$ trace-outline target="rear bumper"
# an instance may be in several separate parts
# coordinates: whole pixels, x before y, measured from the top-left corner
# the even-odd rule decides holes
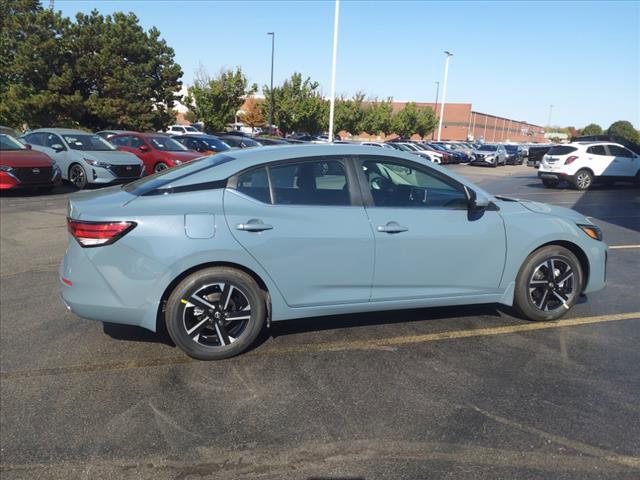
[[[575,183],[575,176],[560,172],[556,172],[542,171],[538,170],[538,177],[542,180],[549,180],[561,182],[562,181],[567,181],[571,183]]]

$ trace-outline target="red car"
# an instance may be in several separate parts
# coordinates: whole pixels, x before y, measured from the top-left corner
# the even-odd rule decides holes
[[[202,154],[188,149],[182,144],[163,134],[143,133],[132,132],[116,135],[111,137],[107,140],[114,145],[120,150],[133,153],[144,162],[146,174],[152,174],[197,158],[201,157]]]
[[[30,146],[26,146],[14,138],[6,134],[0,134],[0,190],[25,187],[46,190],[50,190],[61,183],[61,171],[57,164],[47,155],[37,151],[31,150]]]

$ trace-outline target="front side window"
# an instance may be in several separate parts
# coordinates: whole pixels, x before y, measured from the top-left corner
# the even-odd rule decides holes
[[[616,157],[634,158],[630,151],[625,148],[621,147],[617,145],[608,145],[608,147],[610,154]]]
[[[119,146],[127,147],[130,145],[130,141],[131,137],[129,136],[121,136],[117,137],[111,137],[108,141],[114,145]]]
[[[270,171],[275,204],[288,205],[325,205],[329,206],[350,205],[350,199],[346,172],[342,163],[336,160],[307,161],[271,167]]]
[[[364,160],[362,166],[375,207],[417,207],[463,209],[467,209],[467,201],[466,196],[462,188],[441,178],[436,174],[422,168],[418,165],[412,164],[397,163],[384,160]]]

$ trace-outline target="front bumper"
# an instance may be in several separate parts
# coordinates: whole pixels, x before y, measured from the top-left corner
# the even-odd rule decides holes
[[[127,183],[138,179],[145,175],[145,170],[144,165],[140,166],[136,165],[132,171],[132,173],[125,176],[119,174],[111,168],[98,167],[89,165],[85,165],[85,170],[87,173],[88,182],[92,183],[99,184],[104,184]]]

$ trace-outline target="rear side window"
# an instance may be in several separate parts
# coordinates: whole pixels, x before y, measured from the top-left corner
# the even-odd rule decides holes
[[[268,175],[265,167],[262,167],[242,174],[238,177],[236,189],[240,192],[248,196],[264,203],[270,203],[270,196]]]
[[[549,155],[566,155],[574,152],[577,151],[577,147],[567,146],[563,146],[565,145],[561,146],[555,146],[551,147],[547,153]]]
[[[587,153],[590,154],[606,156],[608,154],[607,153],[603,145],[594,145],[596,146],[592,146],[587,149]]]
[[[334,160],[326,161],[302,162],[273,167],[270,170],[275,203],[287,205],[325,205],[329,206],[350,205],[350,200],[346,172],[342,163]]]

